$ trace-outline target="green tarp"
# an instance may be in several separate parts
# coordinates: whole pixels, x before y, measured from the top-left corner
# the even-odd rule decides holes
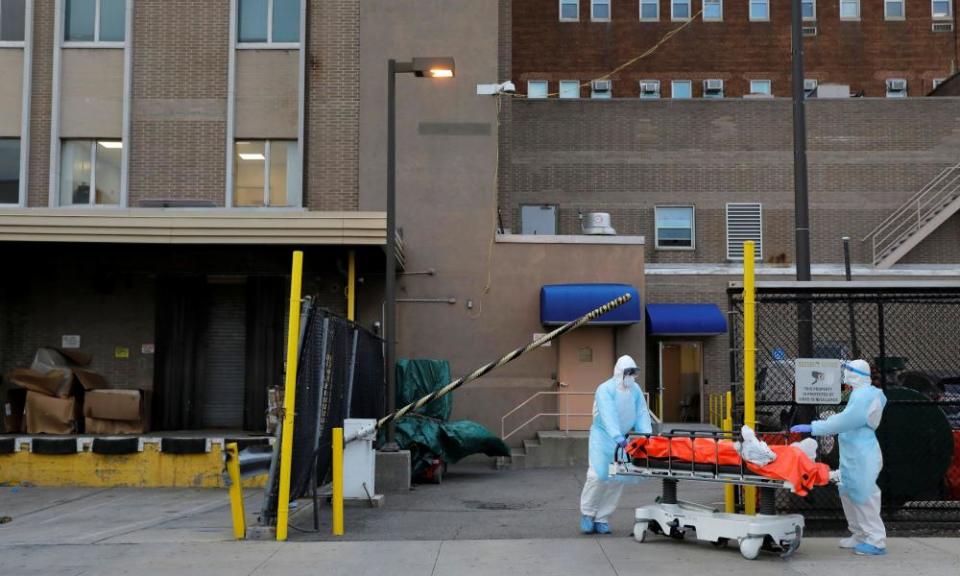
[[[435,456],[450,464],[472,454],[482,453],[488,456],[509,456],[509,449],[503,442],[480,424],[470,421],[448,422],[453,406],[453,395],[449,394],[428,404],[416,412],[397,421],[395,438],[400,447],[411,451],[412,472],[415,478],[428,464],[428,460]],[[396,400],[397,406],[407,405],[448,384],[451,380],[449,362],[440,360],[414,359],[400,359],[397,364],[396,381],[397,385]]]

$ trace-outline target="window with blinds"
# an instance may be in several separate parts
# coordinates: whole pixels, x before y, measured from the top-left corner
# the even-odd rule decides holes
[[[759,261],[762,253],[762,209],[760,203],[727,203],[726,208],[727,246],[727,259],[733,261],[743,261],[743,242],[750,240],[755,242],[755,255]]]

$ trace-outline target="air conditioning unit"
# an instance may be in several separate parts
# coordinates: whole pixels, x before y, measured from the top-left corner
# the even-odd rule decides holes
[[[660,83],[657,81],[645,80],[647,81],[640,81],[640,93],[641,97],[652,98],[657,98],[660,94]]]
[[[932,32],[951,32],[954,30],[954,26],[953,22],[932,22]]]
[[[907,89],[907,81],[904,79],[888,79],[886,82],[887,90],[893,92],[905,92]]]
[[[611,226],[611,218],[609,213],[601,212],[596,212],[592,213],[586,213],[583,218],[581,223],[583,235],[616,235],[616,231]]]
[[[594,80],[591,84],[593,92],[602,93],[611,92],[611,80]]]
[[[704,81],[704,89],[708,91],[723,91],[723,80],[717,79],[709,79]]]
[[[817,36],[818,32],[817,26],[803,26],[802,31],[802,35],[806,37],[812,37]]]

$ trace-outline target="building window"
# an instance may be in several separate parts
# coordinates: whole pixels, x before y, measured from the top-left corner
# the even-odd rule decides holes
[[[525,235],[557,235],[557,207],[553,205],[521,205],[521,233]]]
[[[770,19],[769,8],[769,0],[749,0],[749,20],[754,21],[767,21]]]
[[[703,81],[703,98],[723,99],[724,95],[724,82],[720,79],[708,79]]]
[[[818,83],[818,79],[805,78],[803,87],[804,93],[806,98],[814,97],[817,95]]]
[[[611,0],[591,0],[591,19],[597,21],[610,21],[610,4]]]
[[[300,0],[238,0],[237,29],[238,43],[265,44],[299,44],[300,22]]]
[[[703,0],[703,14],[702,16],[704,21],[722,21],[722,0]]]
[[[659,21],[659,0],[639,0],[640,12],[640,20],[645,21]]]
[[[560,0],[560,21],[579,21],[579,0]]]
[[[802,16],[803,20],[808,21],[812,21],[816,20],[816,0],[802,0]]]
[[[118,140],[63,140],[61,151],[60,206],[119,206],[120,198],[122,153],[123,143]]]
[[[18,204],[20,200],[20,140],[15,138],[0,138],[0,205]]]
[[[884,15],[886,20],[901,20],[905,19],[905,0],[884,0]]]
[[[239,207],[298,207],[301,203],[300,180],[300,160],[298,142],[293,140],[254,140],[254,141],[236,141],[235,153],[234,177],[235,181],[234,204]]]
[[[951,2],[948,0],[932,0],[932,17],[935,19],[947,19],[951,18],[952,14]]]
[[[580,98],[580,84],[578,80],[561,80],[559,84],[559,97],[562,99],[576,99]]]
[[[840,18],[843,20],[860,20],[860,0],[840,0]]]
[[[0,43],[5,42],[19,43],[24,41],[25,21],[25,0],[0,0]]]
[[[671,20],[689,20],[691,16],[691,0],[671,0]]]
[[[655,245],[657,249],[691,250],[695,248],[695,215],[693,206],[655,206]]]
[[[527,97],[533,99],[540,99],[548,97],[548,81],[544,80],[532,80],[527,82]]]
[[[750,80],[750,94],[757,95],[771,96],[772,94],[771,80]]]
[[[64,42],[73,42],[120,43],[124,42],[125,35],[126,0],[65,0],[64,31]]]
[[[660,99],[660,84],[659,80],[648,79],[639,81],[640,89],[640,99]]]
[[[688,99],[692,98],[692,82],[688,80],[674,80],[671,84],[671,97],[674,99]]]
[[[742,261],[744,252],[743,245],[745,241],[752,240],[755,244],[755,254],[758,260],[762,260],[762,205],[758,203],[727,203],[726,208],[726,225],[727,259],[733,261]]]
[[[591,84],[591,97],[595,99],[612,99],[612,82],[609,80],[594,80]]]
[[[907,98],[907,80],[900,78],[896,79],[886,79],[886,98]]]

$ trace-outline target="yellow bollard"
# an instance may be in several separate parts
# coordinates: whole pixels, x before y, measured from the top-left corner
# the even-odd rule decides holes
[[[744,264],[743,298],[744,312],[743,328],[744,334],[744,424],[756,430],[755,399],[755,362],[756,344],[755,340],[756,332],[755,305],[755,254],[753,241],[745,241],[743,250]],[[756,487],[744,487],[744,502],[745,512],[750,515],[755,514],[756,504]]]
[[[726,432],[733,432],[732,401],[732,392],[727,392],[725,399],[725,411],[722,429]],[[724,485],[725,512],[730,513],[735,513],[735,503],[734,494],[735,486],[731,484]]]
[[[284,386],[284,408],[281,443],[280,476],[278,500],[276,535],[277,541],[285,541],[287,537],[289,516],[289,503],[295,406],[296,383],[298,360],[299,328],[300,322],[303,251],[294,251],[293,256],[289,308],[285,381]]]
[[[332,520],[333,536],[340,536],[344,535],[344,517],[343,506],[344,502],[343,485],[343,457],[344,453],[343,428],[333,428],[332,447],[333,454],[332,461]]]
[[[231,484],[229,488],[229,494],[231,507],[234,535],[236,539],[241,540],[245,538],[245,514],[242,490],[241,477],[237,443],[228,443],[226,447],[227,457],[227,470]]]

